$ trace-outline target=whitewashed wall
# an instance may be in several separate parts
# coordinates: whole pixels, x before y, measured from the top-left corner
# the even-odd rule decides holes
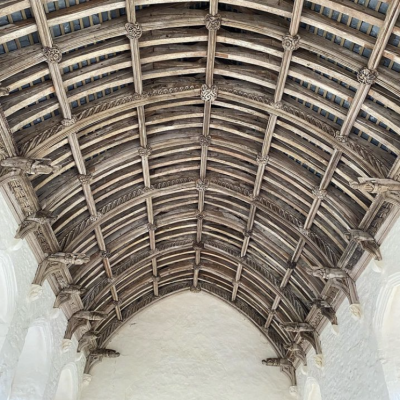
[[[77,342],[73,342],[71,349],[65,353],[61,353],[61,345],[67,322],[63,313],[53,308],[55,297],[49,285],[45,282],[41,298],[35,301],[29,301],[28,295],[37,267],[37,263],[34,256],[25,240],[15,240],[14,236],[18,226],[2,195],[0,193],[0,268],[3,272],[0,276],[0,288],[3,297],[0,306],[8,309],[2,311],[0,315],[4,315],[1,332],[3,336],[0,342],[0,399],[21,400],[53,400],[57,387],[60,373],[64,366],[71,362],[75,363]],[[17,372],[20,355],[23,350],[26,336],[28,329],[35,325],[40,325],[45,329],[50,348],[47,354],[42,354],[42,358],[49,357],[48,363],[42,363],[43,359],[37,364],[50,366],[49,371],[43,371],[46,375],[46,384],[44,390],[36,388],[34,382],[29,379],[30,371],[25,371],[26,380],[24,377],[24,371]],[[77,364],[77,385],[82,374],[85,359],[81,359]],[[18,385],[12,384],[17,373]],[[10,282],[16,284],[9,290]],[[24,367],[24,363],[20,362],[20,366]]]
[[[302,400],[308,400],[309,393],[312,388],[311,382],[318,383],[323,400],[400,400],[400,361],[400,319],[395,315],[400,316],[400,298],[398,290],[400,283],[400,220],[398,220],[388,235],[381,247],[383,261],[377,264],[372,260],[357,282],[357,286],[363,311],[363,316],[360,322],[351,318],[346,299],[337,312],[340,332],[337,336],[332,333],[330,325],[327,325],[321,336],[322,345],[326,366],[321,370],[315,367],[312,360],[313,352],[308,353],[308,377],[297,372],[299,389]],[[396,332],[397,341],[387,339],[387,335]],[[382,267],[381,273],[374,272]]]
[[[93,377],[89,387],[83,390],[82,400],[132,400],[136,399],[157,400],[208,400],[212,399],[225,400],[286,400],[291,399],[289,392],[290,381],[278,368],[262,365],[262,358],[275,357],[273,349],[261,332],[241,314],[228,305],[206,293],[184,292],[160,301],[136,316],[129,325],[122,327],[110,343],[108,347],[121,352],[121,357],[114,359],[105,359],[92,369]]]

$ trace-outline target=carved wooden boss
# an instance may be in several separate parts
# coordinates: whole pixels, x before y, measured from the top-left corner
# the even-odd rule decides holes
[[[318,365],[324,365],[318,334],[325,317],[336,326],[335,308],[343,293],[349,300],[354,316],[362,316],[355,284],[364,250],[378,259],[382,258],[375,237],[386,225],[398,205],[400,132],[399,73],[400,51],[390,37],[400,34],[399,0],[384,2],[379,11],[349,1],[219,1],[177,3],[154,0],[94,0],[63,8],[48,0],[1,1],[0,14],[10,21],[0,32],[0,146],[1,182],[15,206],[21,225],[16,235],[29,241],[39,263],[30,298],[39,298],[43,282],[47,280],[57,295],[55,307],[61,307],[69,319],[66,341],[75,333],[80,341],[79,350],[88,354],[88,370],[98,360],[119,355],[105,348],[112,334],[139,310],[171,293],[187,290],[209,292],[240,310],[262,330],[276,349],[278,359],[265,361],[267,365],[280,366],[295,384],[294,366],[306,361],[304,350],[315,347]],[[349,16],[334,23],[327,15]],[[356,17],[358,30],[349,22]]]

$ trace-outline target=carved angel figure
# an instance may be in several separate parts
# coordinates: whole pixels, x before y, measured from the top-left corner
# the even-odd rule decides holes
[[[307,365],[307,362],[306,355],[303,348],[298,343],[294,342],[291,343],[286,345],[285,344],[285,349],[292,353],[295,357],[297,357],[301,360],[304,365]]]
[[[322,299],[316,299],[311,303],[314,305],[320,310],[321,314],[329,320],[333,325],[337,325],[337,319],[335,310],[332,307],[328,302]]]
[[[66,253],[58,252],[60,253],[55,253],[48,256],[47,260],[52,263],[61,263],[67,265],[82,265],[88,262],[91,259],[83,253]]]
[[[120,353],[114,350],[110,349],[97,349],[93,351],[89,354],[96,357],[97,356],[109,358],[116,358],[120,356]]]
[[[376,242],[373,236],[368,233],[361,230],[356,229],[352,229],[344,233],[348,238],[357,241],[361,246],[364,250],[368,252],[374,256],[376,260],[381,260],[382,256],[380,251],[379,246]]]
[[[288,359],[284,358],[268,358],[264,360],[262,360],[262,364],[269,366],[273,366],[277,367],[282,366],[292,366],[292,364]]]
[[[375,193],[396,192],[400,192],[400,182],[395,180],[389,179],[369,178],[359,177],[358,180],[359,183],[353,181],[349,183],[351,188],[356,189],[369,193]]]
[[[82,294],[86,292],[86,289],[82,288],[78,285],[71,285],[62,289],[58,294],[55,301],[54,306],[56,308],[58,308],[63,304],[70,300],[73,294],[78,294],[78,295]]]
[[[0,166],[14,170],[20,170],[27,174],[35,175],[36,174],[50,174],[59,170],[62,166],[51,166],[51,159],[32,159],[21,157],[12,157],[0,161]]]
[[[286,322],[280,324],[281,327],[288,332],[313,332],[314,328],[309,324],[304,322]]]
[[[319,277],[323,279],[343,279],[348,277],[348,276],[347,272],[341,269],[337,268],[323,268],[325,267],[312,266],[311,268],[307,268],[306,271],[308,274],[314,276]]]
[[[92,311],[84,310],[82,310],[77,312],[72,316],[78,319],[83,319],[91,321],[100,320],[104,320],[102,319],[106,318],[107,314],[106,312]]]

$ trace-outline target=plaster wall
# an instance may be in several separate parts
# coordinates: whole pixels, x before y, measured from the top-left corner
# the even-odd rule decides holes
[[[0,400],[20,400],[29,398],[29,400],[53,400],[57,387],[60,374],[64,366],[70,362],[75,362],[77,343],[74,339],[70,350],[64,353],[60,350],[67,322],[63,313],[59,310],[53,308],[55,297],[49,285],[45,282],[43,286],[43,292],[40,298],[34,301],[29,301],[29,294],[31,286],[38,264],[26,241],[13,239],[18,226],[2,194],[0,192],[0,268],[12,275],[6,282],[13,281],[17,284],[13,290],[7,290],[7,325],[3,324],[3,337],[0,343]],[[35,383],[30,378],[30,371],[24,368],[24,362],[20,363],[21,370],[17,371],[19,362],[29,328],[36,325],[45,326],[48,334],[49,347],[48,351],[40,356],[44,359],[38,360],[38,364],[50,366],[46,379],[45,388],[34,388]],[[81,377],[85,361],[83,357],[77,362],[78,376]],[[13,382],[16,375],[18,382]]]
[[[226,400],[291,400],[289,393],[290,380],[276,368],[263,366],[261,362],[263,358],[276,356],[271,346],[259,330],[241,314],[228,305],[206,293],[184,292],[165,299],[146,309],[120,330],[108,345],[109,348],[119,351],[121,356],[115,359],[106,359],[94,366],[91,372],[93,376],[89,388],[83,390],[82,400],[207,400],[211,399]]]
[[[396,316],[400,311],[391,309],[385,318],[383,317],[390,307],[400,307],[399,298],[393,302],[380,300],[390,298],[389,291],[397,290],[397,285],[389,285],[394,276],[399,276],[400,247],[399,243],[400,231],[400,220],[397,220],[381,247],[383,261],[378,263],[371,259],[368,266],[357,281],[357,287],[363,311],[362,320],[354,320],[350,314],[348,301],[345,299],[337,311],[339,326],[339,334],[335,336],[329,323],[321,334],[322,348],[325,360],[325,365],[324,369],[318,369],[314,364],[312,358],[315,353],[312,349],[308,354],[308,377],[297,371],[298,387],[301,400],[307,400],[311,386],[308,382],[312,380],[319,384],[322,400],[400,400],[399,372],[395,377],[396,361],[400,356],[400,350],[399,341],[391,341],[390,349],[384,347],[387,342],[385,335],[387,324],[391,324],[390,328],[393,333],[393,323],[398,334],[400,323]],[[375,272],[382,268],[381,272]],[[388,375],[388,369],[392,374]]]

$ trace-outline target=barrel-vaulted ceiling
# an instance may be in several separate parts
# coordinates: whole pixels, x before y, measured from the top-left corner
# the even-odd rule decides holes
[[[35,284],[49,278],[56,293],[63,290],[67,316],[82,310],[106,312],[105,318],[70,327],[67,336],[91,328],[96,330],[98,347],[105,347],[114,330],[143,307],[164,296],[186,289],[208,291],[238,308],[266,333],[282,358],[286,353],[284,345],[299,337],[284,327],[284,323],[305,321],[316,327],[322,318],[314,318],[318,306],[324,316],[341,289],[357,304],[351,278],[355,276],[354,267],[365,248],[380,257],[373,238],[391,208],[382,193],[371,193],[354,184],[360,178],[397,178],[399,172],[400,130],[400,47],[399,0],[374,1],[328,0],[213,0],[207,1],[121,0],[3,0],[0,5],[0,90],[3,171],[26,225],[35,224],[33,239],[40,243],[42,263]],[[54,260],[69,252],[63,269],[45,260]],[[39,221],[28,217],[52,213],[54,217]]]

